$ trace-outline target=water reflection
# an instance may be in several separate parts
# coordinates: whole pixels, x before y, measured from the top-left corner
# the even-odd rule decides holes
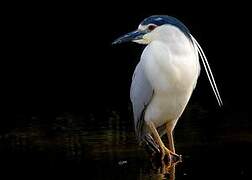
[[[162,165],[158,167],[154,166],[153,167],[152,172],[150,168],[150,170],[151,174],[150,172],[149,177],[152,177],[153,180],[162,180],[164,179],[175,180],[175,172],[176,166],[178,162],[172,162],[172,163],[168,165],[164,163],[160,164]]]
[[[122,120],[116,112],[110,112],[107,119],[99,122],[96,116],[90,115],[87,117],[76,117],[70,116],[58,117],[50,124],[43,125],[38,121],[34,120],[30,123],[23,126],[12,129],[8,132],[0,135],[0,159],[3,165],[13,171],[20,169],[27,173],[39,171],[41,173],[47,172],[64,175],[68,173],[72,175],[77,174],[84,179],[126,179],[149,180],[168,179],[172,180],[187,179],[219,179],[214,175],[219,173],[226,177],[222,179],[246,179],[250,173],[250,162],[248,159],[249,155],[252,150],[250,128],[238,130],[232,127],[232,133],[228,133],[227,124],[218,127],[215,132],[211,131],[203,131],[205,127],[201,127],[195,121],[184,122],[182,127],[178,125],[175,131],[175,136],[177,152],[183,155],[183,162],[175,162],[168,166],[157,161],[151,160],[145,150],[138,146],[133,129],[132,121],[128,120]],[[232,158],[237,153],[241,155],[236,158]],[[248,154],[243,158],[242,154]],[[212,171],[213,166],[215,174]]]

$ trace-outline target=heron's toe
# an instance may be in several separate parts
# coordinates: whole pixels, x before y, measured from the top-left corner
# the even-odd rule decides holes
[[[178,162],[182,162],[182,156],[175,153],[174,153],[170,150],[164,146],[165,147],[160,148],[161,150],[161,160],[167,162],[168,164]]]
[[[166,161],[170,164],[172,160],[172,158],[171,151],[167,148],[164,146],[162,147],[161,148],[161,160],[163,161],[164,160],[168,160]],[[167,157],[167,159],[164,158]]]
[[[171,152],[170,152],[172,156],[172,159],[174,162],[178,162],[176,161],[182,162],[182,155],[179,155],[175,153]]]

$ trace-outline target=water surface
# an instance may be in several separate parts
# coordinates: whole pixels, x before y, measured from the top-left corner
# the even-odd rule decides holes
[[[126,118],[122,118],[116,111],[110,111],[105,120],[99,120],[96,115],[90,114],[87,116],[75,116],[70,114],[59,116],[49,124],[42,124],[40,120],[35,117],[30,121],[22,126],[11,129],[7,132],[1,134],[0,138],[1,168],[3,172],[12,172],[8,175],[16,174],[34,178],[42,176],[68,177],[72,179],[115,179],[134,179],[138,180],[145,179],[172,179],[169,175],[153,165],[149,158],[148,154],[137,144],[133,128],[132,122]],[[201,120],[210,121],[204,116],[204,112],[195,112],[193,110],[184,115],[175,130],[175,144],[177,153],[182,154],[183,158],[182,162],[176,165],[175,180],[186,179],[251,179],[251,164],[252,140],[251,127],[246,125],[247,120],[245,116],[240,118],[241,123],[234,125],[228,121],[224,121],[215,126],[209,127],[212,123],[200,123]],[[200,113],[200,118],[196,115]]]

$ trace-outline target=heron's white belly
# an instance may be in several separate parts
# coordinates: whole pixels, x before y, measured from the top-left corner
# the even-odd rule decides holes
[[[162,94],[156,93],[154,96],[152,100],[147,108],[145,115],[145,120],[147,121],[151,121],[156,125],[154,126],[158,127],[168,122],[169,122],[173,121],[174,125],[182,113],[190,97],[191,93],[189,92],[187,93],[182,94],[178,94],[170,93],[172,94],[164,93],[166,94],[160,93]]]
[[[175,123],[182,113],[187,104],[192,93],[193,89],[198,77],[199,69],[198,60],[194,52],[190,53],[180,54],[172,54],[167,47],[163,47],[162,42],[160,45],[158,42],[146,48],[153,48],[151,49],[147,49],[146,54],[144,52],[143,54],[145,61],[145,71],[146,75],[152,86],[154,90],[154,94],[152,99],[149,105],[146,110],[145,115],[145,121],[152,121],[156,127],[160,126],[167,122],[172,121]]]

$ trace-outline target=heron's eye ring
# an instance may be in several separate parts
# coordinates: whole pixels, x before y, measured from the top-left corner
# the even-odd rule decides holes
[[[148,26],[148,30],[152,31],[153,30],[157,27],[156,25],[152,24]]]

